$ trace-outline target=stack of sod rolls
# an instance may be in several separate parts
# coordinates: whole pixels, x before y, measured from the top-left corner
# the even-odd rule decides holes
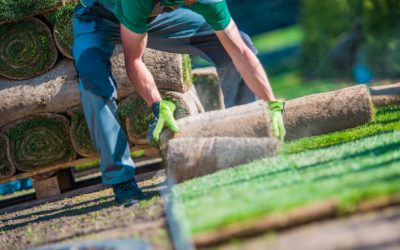
[[[0,6],[0,85],[0,179],[7,178],[21,171],[28,172],[71,162],[78,158],[87,158],[98,157],[97,151],[92,143],[82,110],[78,89],[78,81],[70,50],[72,46],[72,13],[76,3],[72,0],[65,1],[45,0],[35,1],[31,0],[17,1],[0,0],[6,2]],[[177,119],[204,111],[192,83],[190,56],[162,52],[149,49],[144,53],[144,61],[154,77],[156,84],[164,98],[174,102],[177,107],[175,114]],[[120,107],[121,124],[127,131],[131,144],[144,144],[152,115],[150,110],[135,90],[126,73],[124,56],[121,45],[117,45],[111,59],[113,75],[118,85],[118,100]]]
[[[17,80],[28,79],[44,74],[54,67],[59,56],[58,49],[65,56],[70,56],[64,51],[69,49],[72,43],[72,29],[71,25],[73,8],[77,5],[75,0],[1,0],[0,9],[0,48],[0,75],[9,79],[13,79]]]
[[[30,171],[71,161],[78,157],[96,157],[97,153],[92,143],[80,104],[80,100],[77,85],[78,80],[72,62],[67,60],[61,60],[54,69],[45,74],[31,79],[16,81],[5,79],[0,79],[0,125],[3,133],[0,142],[0,160],[1,172],[0,177],[10,175],[15,168],[20,171]],[[177,107],[175,114],[177,119],[190,115],[200,113],[203,109],[188,76],[191,68],[185,56],[165,53],[153,50],[146,50],[145,62],[151,71],[164,98],[173,101]],[[122,124],[127,130],[130,140],[134,144],[141,144],[145,143],[148,126],[152,117],[151,112],[141,97],[137,95],[125,72],[124,57],[120,44],[118,45],[112,58],[113,72],[118,84],[118,94],[120,102],[120,113]],[[164,65],[164,67],[154,67],[154,65]]]

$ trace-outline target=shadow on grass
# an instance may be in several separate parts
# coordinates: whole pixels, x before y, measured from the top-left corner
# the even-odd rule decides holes
[[[15,220],[20,219],[26,218],[34,216],[32,219],[19,223],[8,225],[6,225],[2,228],[3,232],[27,226],[27,224],[44,222],[65,217],[73,217],[90,213],[106,209],[111,207],[118,206],[124,206],[122,205],[117,205],[114,200],[109,201],[98,204],[94,204],[89,206],[78,208],[78,206],[82,206],[88,203],[91,203],[112,197],[113,196],[104,196],[106,197],[99,198],[91,201],[83,202],[77,204],[73,204],[56,209],[51,209],[44,211],[38,212],[28,215],[24,215],[19,217],[15,217],[1,222],[7,222]],[[149,199],[159,195],[159,192],[147,192],[149,195]],[[41,215],[45,215],[38,218],[35,217]]]
[[[31,217],[35,217],[50,213],[54,213],[61,210],[67,210],[72,209],[76,207],[82,206],[89,203],[96,203],[104,199],[107,199],[113,197],[109,195],[110,196],[106,196],[92,200],[82,202],[71,204],[64,205],[64,206],[57,209],[52,209],[44,210],[36,212],[28,213],[23,215],[19,215],[15,217],[8,219],[4,219],[0,220],[1,222],[6,223],[10,221],[17,220],[19,220]]]

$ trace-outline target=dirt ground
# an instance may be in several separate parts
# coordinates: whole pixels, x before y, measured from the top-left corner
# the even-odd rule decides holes
[[[233,242],[220,247],[221,250],[258,249],[284,250],[288,249],[305,250],[334,250],[338,249],[343,250],[347,249],[360,250],[374,250],[381,249],[390,250],[400,249],[400,206],[379,211],[356,215],[346,218],[314,223],[276,234],[268,234],[248,240]]]
[[[145,191],[154,194],[153,198],[130,207],[118,206],[113,202],[112,189],[108,188],[86,189],[90,192],[67,196],[60,199],[52,199],[47,203],[31,206],[18,206],[13,209],[6,209],[0,210],[0,249],[20,249],[59,243],[73,243],[91,240],[138,239],[145,240],[151,245],[151,249],[172,249],[168,233],[164,211],[165,200],[159,196],[159,191],[166,188],[165,176],[158,175],[139,184]],[[356,249],[400,249],[400,207],[392,207],[384,210],[333,220],[314,223],[275,234],[271,233],[250,239],[231,242],[215,249],[271,249],[278,250],[282,249],[311,250]]]
[[[153,249],[171,249],[164,212],[164,198],[159,197],[159,191],[166,188],[165,176],[158,176],[139,183],[143,190],[154,195],[153,198],[130,207],[119,206],[114,203],[112,190],[108,188],[100,188],[96,191],[65,198],[42,204],[12,211],[0,211],[0,249],[18,249],[56,243],[61,243],[92,240],[103,240],[127,238],[132,239],[140,239],[148,241]]]

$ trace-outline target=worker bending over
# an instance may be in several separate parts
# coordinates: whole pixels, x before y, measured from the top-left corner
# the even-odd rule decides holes
[[[73,26],[74,34],[73,56],[79,76],[79,88],[83,109],[92,140],[101,156],[100,164],[103,184],[112,185],[116,201],[121,203],[134,201],[145,197],[134,180],[135,167],[131,157],[126,135],[121,127],[118,116],[116,83],[112,75],[110,60],[115,44],[122,41],[128,76],[137,91],[154,113],[155,118],[149,129],[149,141],[153,144],[158,144],[160,132],[166,127],[176,132],[178,130],[173,115],[175,107],[172,103],[162,100],[153,78],[143,61],[143,54],[146,47],[174,53],[184,53],[199,56],[211,62],[216,66],[221,85],[226,107],[252,102],[257,97],[266,101],[272,111],[273,128],[275,135],[282,139],[285,132],[282,119],[283,104],[275,99],[266,74],[255,54],[256,50],[248,36],[240,32],[231,17],[225,0],[81,0],[74,12]],[[242,77],[247,85],[242,84]]]

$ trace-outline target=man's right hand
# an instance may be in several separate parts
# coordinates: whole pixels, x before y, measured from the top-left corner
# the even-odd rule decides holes
[[[179,130],[174,117],[174,112],[176,108],[174,103],[169,101],[163,100],[160,102],[156,102],[151,105],[152,110],[154,115],[154,118],[151,124],[149,125],[148,140],[150,144],[156,147],[160,147],[159,146],[160,135],[164,128],[168,128],[174,132],[178,132]]]

